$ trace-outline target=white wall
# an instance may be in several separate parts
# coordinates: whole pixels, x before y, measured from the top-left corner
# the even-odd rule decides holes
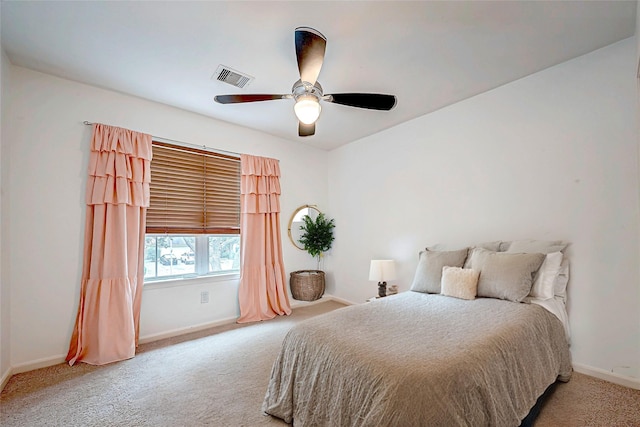
[[[91,127],[81,124],[85,120],[109,124],[149,133],[156,136],[231,151],[276,158],[280,160],[282,175],[281,221],[284,259],[287,271],[313,267],[313,258],[293,247],[288,240],[286,223],[296,206],[309,203],[327,206],[327,153],[310,147],[228,124],[182,110],[12,66],[10,76],[13,97],[7,121],[12,124],[8,130],[11,144],[9,179],[9,211],[10,231],[3,241],[11,241],[9,282],[11,286],[11,365],[16,371],[57,362],[66,355],[78,305],[81,269],[85,207],[84,199]],[[223,282],[196,280],[177,287],[145,286],[141,319],[141,338],[159,336],[165,333],[238,316],[237,280]],[[210,304],[200,304],[200,290],[210,291]]]
[[[397,259],[401,291],[410,288],[419,249],[441,242],[456,247],[492,240],[535,239],[562,239],[573,242],[568,252],[572,262],[568,307],[573,335],[572,354],[575,363],[640,379],[640,327],[638,145],[635,37],[631,38],[332,151],[329,158],[329,206],[336,219],[336,238],[332,261],[337,286],[334,295],[353,301],[362,301],[376,293],[376,284],[367,281],[369,259],[388,258]]]

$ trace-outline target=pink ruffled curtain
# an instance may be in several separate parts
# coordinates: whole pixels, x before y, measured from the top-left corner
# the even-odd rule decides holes
[[[242,262],[239,292],[240,316],[237,322],[242,323],[272,319],[277,315],[291,314],[291,309],[287,291],[282,256],[282,248],[280,224],[280,207],[279,203],[280,189],[279,177],[280,173],[278,160],[247,155],[241,155],[241,256]]]
[[[144,276],[144,248],[146,209],[149,205],[150,162],[152,157],[151,135],[143,134],[124,129],[94,123],[89,166],[89,175],[87,183],[84,258],[79,307],[75,326],[66,360],[71,365],[79,361],[96,365],[100,365],[134,357],[138,339],[140,306]]]

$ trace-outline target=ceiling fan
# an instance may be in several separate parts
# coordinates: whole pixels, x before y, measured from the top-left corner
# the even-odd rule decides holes
[[[317,79],[323,64],[326,46],[326,38],[318,31],[309,27],[297,27],[295,31],[295,46],[300,79],[293,85],[291,94],[252,94],[218,95],[214,97],[215,101],[221,104],[228,104],[286,99],[295,99],[294,111],[299,121],[298,133],[302,137],[315,135],[315,123],[321,112],[320,100],[353,107],[385,111],[392,110],[398,101],[394,95],[367,93],[352,93],[324,94],[321,86]]]

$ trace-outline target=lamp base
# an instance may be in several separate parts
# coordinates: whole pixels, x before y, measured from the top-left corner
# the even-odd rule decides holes
[[[385,297],[386,295],[386,289],[387,283],[385,282],[379,282],[378,285],[378,296],[381,297]]]

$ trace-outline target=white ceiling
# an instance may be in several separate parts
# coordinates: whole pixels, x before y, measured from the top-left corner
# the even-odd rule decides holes
[[[435,2],[361,1],[345,2],[309,1],[198,2],[176,1],[123,2],[1,1],[2,46],[13,64],[92,85],[134,95],[328,150],[428,113],[564,61],[635,35],[636,0],[628,1],[453,1]],[[324,64],[319,79],[326,93],[367,92],[396,94],[399,104],[390,112],[359,109],[325,102],[315,136],[298,138],[292,99],[221,106],[213,101],[214,95],[240,93],[290,93],[293,83],[299,78],[294,47],[294,28],[307,25],[320,31],[328,38]],[[243,90],[211,78],[220,63],[256,78]]]

